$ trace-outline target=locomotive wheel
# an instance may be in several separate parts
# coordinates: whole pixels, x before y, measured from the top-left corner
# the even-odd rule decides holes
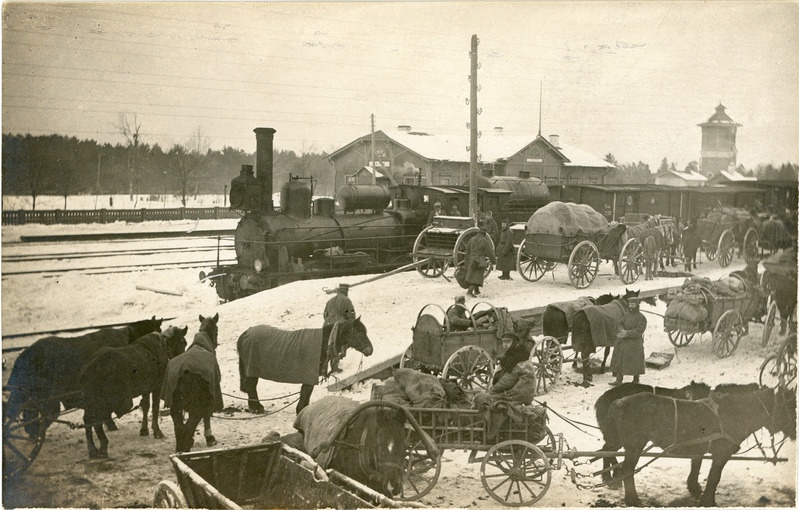
[[[702,241],[702,248],[705,254],[709,261],[715,260],[717,253],[717,245],[708,241]]]
[[[463,389],[478,389],[483,391],[487,391],[491,384],[494,372],[494,364],[492,358],[486,350],[478,346],[470,345],[459,348],[451,355],[445,364],[441,375],[445,379],[454,378]]]
[[[696,337],[697,333],[686,333],[680,330],[667,330],[667,334],[670,341],[674,346],[679,347],[687,346],[692,340]]]
[[[774,327],[776,320],[777,307],[776,302],[772,301],[768,305],[766,315],[764,320],[762,336],[762,345],[767,346],[770,340]]]
[[[623,283],[628,284],[634,283],[642,273],[643,263],[643,251],[640,242],[635,238],[630,238],[624,245],[621,252],[618,263],[619,269],[619,276]]]
[[[742,249],[743,251],[742,256],[747,263],[758,259],[759,251],[758,245],[759,239],[757,231],[751,226],[747,231],[744,237]]]
[[[590,241],[586,240],[577,244],[569,257],[568,270],[569,279],[573,286],[579,289],[583,289],[589,287],[594,280],[598,272],[599,260],[599,253],[595,244]]]
[[[512,506],[529,506],[540,500],[548,490],[551,482],[551,469],[549,460],[546,456],[537,446],[522,440],[508,440],[495,445],[488,451],[481,465],[481,480],[485,489],[492,498],[503,505]]]
[[[735,247],[735,240],[734,235],[731,230],[725,230],[719,239],[717,252],[719,265],[723,268],[728,267],[733,258]]]
[[[399,499],[405,501],[412,501],[417,500],[429,493],[435,485],[440,475],[441,467],[441,454],[433,457],[414,430],[408,430],[407,445],[402,489]]]
[[[731,355],[737,347],[743,328],[743,322],[739,313],[734,310],[727,310],[719,319],[713,333],[713,352],[720,358],[725,358]]]
[[[549,336],[545,336],[541,342],[536,346],[533,355],[534,362],[537,366],[536,373],[537,382],[536,389],[536,395],[545,394],[555,385],[560,376],[564,357],[560,343],[553,337]]]
[[[542,278],[549,268],[549,264],[542,259],[529,255],[525,253],[526,239],[524,239],[518,249],[516,259],[516,268],[522,278],[528,281],[537,281]]]
[[[433,258],[424,255],[416,255],[427,247],[427,229],[424,229],[417,237],[414,243],[413,250],[413,261],[414,263],[430,258],[429,262],[416,267],[417,272],[424,277],[429,278],[436,278],[440,276],[445,272],[449,265],[449,259]]]
[[[480,231],[477,227],[470,227],[462,232],[457,239],[453,251],[453,264],[456,268],[461,261],[465,261],[466,255],[466,250],[469,240]],[[492,250],[496,250],[494,244],[490,237],[488,237]]]
[[[153,508],[188,508],[188,505],[182,492],[176,484],[168,480],[163,480],[157,485],[153,500]]]
[[[31,465],[41,449],[45,438],[46,426],[42,411],[30,402],[26,402],[14,410],[10,410],[5,405],[3,424],[3,457],[2,461],[3,473],[3,481],[14,477],[23,472]]]

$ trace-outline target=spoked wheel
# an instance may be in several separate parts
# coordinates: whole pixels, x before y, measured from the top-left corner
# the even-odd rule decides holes
[[[427,278],[435,278],[441,276],[449,266],[449,260],[445,258],[431,257],[423,253],[429,248],[428,244],[428,233],[426,228],[416,238],[413,249],[413,260],[415,263],[430,258],[428,262],[416,267],[418,273]]]
[[[742,255],[746,262],[750,262],[758,259],[759,251],[758,245],[759,237],[757,232],[754,227],[750,227],[745,234],[742,247],[743,252]]]
[[[529,506],[540,500],[548,490],[551,482],[551,469],[549,460],[543,452],[536,446],[523,440],[508,440],[493,446],[487,453],[481,465],[481,480],[485,489],[492,498],[503,505],[512,506]]]
[[[764,346],[768,345],[771,336],[775,325],[776,319],[777,307],[776,302],[770,300],[770,303],[768,304],[763,326],[762,339],[762,345]]]
[[[10,410],[6,404],[4,411],[3,428],[3,457],[2,461],[3,475],[3,480],[7,480],[16,476],[23,472],[31,465],[41,449],[45,438],[46,425],[42,411],[30,402],[26,402],[16,408]]]
[[[560,343],[553,337],[549,336],[545,336],[541,342],[536,346],[533,355],[534,363],[537,365],[536,372],[537,383],[536,388],[536,394],[539,395],[547,393],[551,387],[555,385],[561,373],[564,356],[562,350]]]
[[[581,289],[587,288],[594,280],[598,272],[599,260],[599,252],[595,244],[590,241],[586,240],[577,244],[569,257],[568,268],[568,273],[570,281],[574,287]]]
[[[457,267],[458,264],[466,259],[466,248],[469,242],[480,230],[476,227],[470,227],[462,232],[457,239],[453,251],[453,265]],[[493,251],[495,247],[491,238],[487,236]]]
[[[717,253],[717,244],[707,241],[702,241],[702,248],[709,261],[715,260]]]
[[[643,263],[643,250],[639,241],[635,238],[630,238],[623,246],[618,263],[619,269],[619,276],[623,283],[628,284],[634,283],[642,273]]]
[[[667,330],[667,334],[670,341],[674,346],[678,347],[682,347],[688,345],[697,335],[697,333],[686,333],[680,330]]]
[[[406,442],[407,446],[402,490],[399,499],[405,501],[412,501],[417,500],[429,493],[435,485],[440,475],[441,467],[441,455],[432,456],[414,430],[409,430]]]
[[[485,391],[490,387],[494,373],[493,360],[487,351],[479,346],[470,345],[462,347],[454,352],[446,362],[442,372],[442,377],[446,379],[450,378],[455,379],[460,386],[465,389],[476,389]]]
[[[527,247],[526,239],[524,239],[518,249],[516,259],[516,268],[522,278],[528,281],[537,281],[541,279],[547,271],[550,265],[544,260],[528,254],[524,251]]]
[[[168,480],[163,480],[157,485],[153,500],[153,508],[188,508],[188,505],[184,496],[177,484]]]
[[[718,264],[723,268],[728,266],[731,262],[733,258],[735,247],[735,240],[733,232],[730,230],[725,230],[719,239],[717,252],[718,254]]]
[[[556,452],[557,452],[558,444],[556,438],[549,428],[550,427],[545,427],[545,435],[536,445],[553,463],[557,458],[549,455]]]
[[[739,313],[734,310],[727,310],[719,319],[713,332],[713,352],[720,358],[725,358],[731,355],[735,351],[741,336],[743,329],[743,322]]]

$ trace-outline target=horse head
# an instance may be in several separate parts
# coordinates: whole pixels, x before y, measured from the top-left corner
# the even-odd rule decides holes
[[[352,437],[352,439],[361,441],[362,448],[360,453],[359,464],[360,469],[366,479],[364,483],[371,488],[393,498],[400,495],[403,481],[406,431],[404,414],[394,409],[384,408],[373,408],[362,411],[364,417],[351,429],[355,433],[360,433],[359,437]]]
[[[594,304],[598,306],[604,305],[621,298],[621,295],[614,295],[609,293],[601,295],[594,300]]]
[[[373,346],[367,334],[367,328],[361,321],[360,317],[340,322],[337,340],[337,349],[341,354],[349,347],[351,347],[369,357],[373,352]]]
[[[161,332],[161,327],[164,319],[157,319],[154,315],[152,318],[136,322],[129,324],[129,342],[131,343],[143,336],[149,333],[156,332]]]
[[[166,348],[168,358],[170,359],[184,352],[187,344],[185,337],[188,330],[188,326],[181,328],[174,326],[170,326],[165,332],[161,333],[161,337],[164,341]]]
[[[691,381],[689,385],[683,387],[679,390],[682,394],[684,399],[691,400],[698,400],[706,398],[710,395],[711,389],[707,383]]]
[[[796,390],[787,388],[783,386],[778,386],[774,391],[774,409],[772,412],[772,419],[770,424],[767,424],[767,428],[772,434],[776,432],[782,432],[793,440],[796,440],[796,416],[797,412],[796,405]]]
[[[216,349],[218,342],[218,329],[217,325],[219,317],[218,313],[213,317],[204,317],[201,315],[199,315],[199,319],[201,324],[199,330],[201,332],[205,332],[211,340],[213,348]]]

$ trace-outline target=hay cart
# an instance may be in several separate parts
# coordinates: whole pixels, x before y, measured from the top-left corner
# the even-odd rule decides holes
[[[697,221],[697,229],[701,242],[702,249],[709,260],[718,259],[719,267],[726,267],[732,262],[737,245],[739,250],[738,255],[748,261],[755,260],[759,254],[760,221],[744,209],[730,208],[724,208],[709,212],[706,218],[702,218]]]
[[[488,303],[478,302],[466,313],[473,326],[464,331],[457,331],[452,328],[446,311],[436,304],[425,305],[419,312],[413,331],[412,342],[401,357],[400,368],[409,368],[440,374],[444,378],[454,378],[463,388],[486,390],[491,384],[497,361],[504,353],[500,335],[499,318],[510,315],[505,311],[501,312]],[[537,369],[537,394],[546,393],[557,381],[562,370],[563,354],[560,344],[552,337],[544,337],[539,342],[535,342],[531,350],[531,358]],[[487,314],[490,319],[486,325],[478,326],[476,318]]]
[[[597,276],[600,259],[613,260],[618,267],[621,280],[626,284],[634,283],[641,273],[643,261],[643,249],[638,239],[630,239],[622,244],[621,238],[607,237],[614,231],[603,216],[588,205],[559,202],[551,202],[534,213],[527,222],[525,235],[517,250],[517,270],[526,281],[538,281],[548,272],[552,271],[557,263],[567,264],[569,280],[574,287],[581,289],[589,287]]]
[[[422,263],[415,268],[423,277],[434,278],[441,276],[451,266],[456,267],[465,260],[466,248],[469,241],[479,230],[474,223],[474,219],[470,217],[450,216],[435,216],[432,223],[421,231],[414,243],[412,255],[414,263]],[[493,269],[489,262],[486,271],[486,275]]]

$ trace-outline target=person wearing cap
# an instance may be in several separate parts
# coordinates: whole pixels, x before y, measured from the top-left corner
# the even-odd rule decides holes
[[[492,240],[495,245],[499,243],[500,228],[496,221],[493,217],[493,212],[489,210],[485,214],[485,220],[486,230],[489,236]]]
[[[537,381],[535,369],[530,358],[530,348],[528,344],[520,339],[515,333],[507,333],[502,337],[502,342],[505,353],[499,361],[500,369],[495,375],[491,386],[487,392],[478,393],[475,397],[475,408],[480,409],[489,404],[499,401],[513,403],[530,404],[535,395]]]
[[[499,277],[500,280],[511,280],[510,271],[515,270],[515,253],[512,236],[512,232],[509,228],[509,221],[504,218],[501,221],[501,231],[499,237],[499,241],[497,245],[497,269],[503,273]]]
[[[428,218],[427,225],[433,224],[432,223],[435,216],[439,216],[443,214],[442,208],[442,204],[438,201],[433,204],[433,208],[430,212],[428,216]]]
[[[492,264],[496,264],[496,256],[491,242],[485,229],[485,221],[482,219],[478,221],[478,232],[471,238],[467,244],[465,252],[466,281],[469,285],[467,294],[472,297],[477,297],[480,293],[480,287],[484,285],[485,270],[487,266],[486,259],[490,260]]]
[[[467,317],[467,309],[465,305],[465,296],[459,295],[454,298],[454,304],[449,307],[446,312],[448,321],[450,326],[450,331],[465,331],[469,329],[473,326],[472,320]],[[486,312],[476,314],[474,318],[474,326],[480,326],[489,321],[489,317]]]
[[[638,383],[640,375],[645,372],[645,358],[643,342],[643,336],[647,326],[647,321],[640,309],[639,297],[632,297],[628,299],[629,312],[620,321],[620,330],[617,334],[610,366],[611,370],[616,378],[608,384],[615,386],[622,383],[623,376],[628,375],[634,376],[632,382]]]
[[[354,306],[348,295],[349,284],[339,284],[335,296],[329,299],[325,307],[323,315],[324,319],[324,325],[328,325],[343,320],[351,320],[356,318]]]

